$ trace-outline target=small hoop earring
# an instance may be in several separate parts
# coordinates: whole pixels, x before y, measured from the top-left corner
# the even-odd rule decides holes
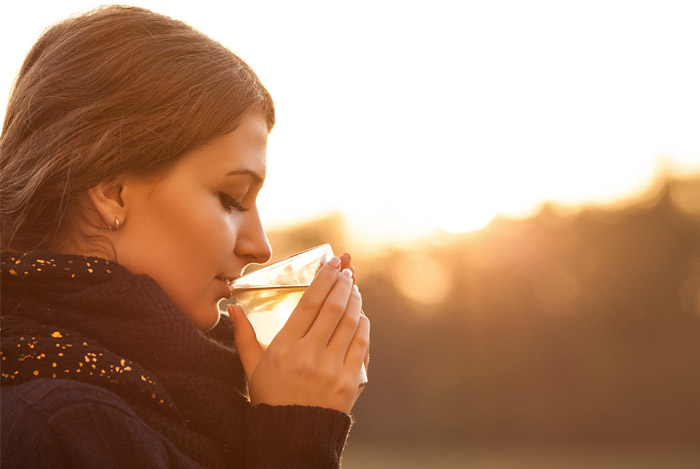
[[[120,225],[119,219],[116,216],[115,218],[115,227],[109,226],[109,228],[111,231],[116,231],[119,229]]]

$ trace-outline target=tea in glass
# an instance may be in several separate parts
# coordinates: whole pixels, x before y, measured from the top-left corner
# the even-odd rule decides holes
[[[313,279],[319,271],[334,255],[329,244],[325,244],[294,255],[236,279],[230,285],[235,304],[241,307],[253,326],[259,342],[265,347],[269,345],[284,325]],[[362,365],[362,385],[367,383],[366,369]]]

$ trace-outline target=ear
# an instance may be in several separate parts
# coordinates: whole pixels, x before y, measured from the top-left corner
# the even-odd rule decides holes
[[[99,183],[88,190],[88,197],[106,225],[112,229],[116,229],[119,225],[124,223],[126,212],[124,203],[122,199],[122,195],[123,181],[119,178],[114,178]]]

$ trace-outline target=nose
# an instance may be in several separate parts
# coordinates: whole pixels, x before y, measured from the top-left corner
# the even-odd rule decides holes
[[[269,261],[272,255],[272,250],[261,222],[257,207],[250,209],[246,214],[237,238],[234,252],[238,257],[243,258],[249,263],[263,264]]]

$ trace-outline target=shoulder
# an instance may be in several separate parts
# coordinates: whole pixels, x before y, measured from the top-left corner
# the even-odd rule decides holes
[[[193,467],[192,461],[180,454],[173,445],[139,418],[127,403],[117,395],[109,390],[88,383],[56,379],[37,379],[26,383],[2,387],[2,464],[11,467],[133,467],[134,463],[151,467],[167,467],[177,459],[176,467]]]
[[[68,409],[75,411],[76,407],[90,407],[94,406],[103,407],[122,413],[126,416],[138,418],[125,401],[115,394],[104,388],[87,383],[62,379],[37,379],[18,385],[6,386],[2,387],[3,421],[7,417],[6,413],[12,414],[34,412],[49,420],[55,415]]]

